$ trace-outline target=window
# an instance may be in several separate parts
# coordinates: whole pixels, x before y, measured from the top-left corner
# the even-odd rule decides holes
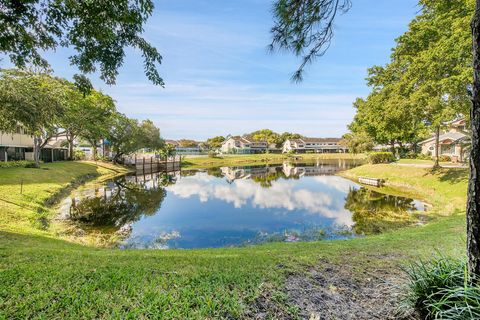
[[[14,147],[9,147],[5,148],[7,155],[7,160],[23,160],[25,159],[24,148]]]
[[[449,144],[451,145],[441,145],[441,151],[440,149],[441,154],[455,154],[455,148],[453,144]]]

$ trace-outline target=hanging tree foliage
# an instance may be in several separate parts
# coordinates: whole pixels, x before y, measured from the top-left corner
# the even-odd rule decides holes
[[[131,47],[137,49],[142,53],[144,69],[147,78],[155,84],[164,86],[164,82],[157,69],[162,60],[160,53],[141,36],[145,23],[154,10],[154,0],[112,0],[90,1],[47,0],[13,1],[1,0],[0,5],[0,52],[8,56],[10,60],[15,66],[22,68],[31,65],[47,69],[50,65],[43,55],[44,51],[57,49],[59,47],[68,47],[73,49],[74,53],[69,59],[71,64],[77,66],[82,73],[90,73],[98,71],[102,79],[109,84],[114,84],[120,68],[124,61],[126,47]]]

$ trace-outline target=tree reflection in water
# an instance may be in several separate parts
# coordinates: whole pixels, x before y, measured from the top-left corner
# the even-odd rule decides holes
[[[113,181],[109,186],[105,186],[101,189],[97,189],[93,197],[87,197],[79,199],[73,198],[70,209],[70,220],[86,225],[98,227],[119,229],[123,226],[128,225],[139,220],[144,215],[152,215],[156,213],[160,207],[166,195],[166,190],[162,187],[174,183],[168,175],[159,175],[157,179],[152,183],[148,184],[143,181],[138,181],[138,178],[128,179],[132,177],[122,177]],[[97,196],[100,190],[103,192],[103,196]]]
[[[410,212],[417,210],[413,199],[383,194],[374,191],[363,187],[359,189],[351,188],[346,198],[345,209],[349,210],[352,214],[352,219],[354,222],[353,231],[358,234],[377,234],[387,230],[403,227],[413,222]]]

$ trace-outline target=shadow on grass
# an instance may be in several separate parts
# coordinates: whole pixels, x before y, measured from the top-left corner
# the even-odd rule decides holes
[[[469,180],[468,179],[468,170],[467,170],[463,168],[432,168],[429,172],[429,173],[434,175],[438,175],[441,182],[448,182],[451,184],[455,184]]]

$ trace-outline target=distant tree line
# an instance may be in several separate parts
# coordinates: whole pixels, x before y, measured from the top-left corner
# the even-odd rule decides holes
[[[34,159],[37,166],[39,165],[41,150],[55,137],[63,135],[67,138],[71,158],[73,154],[74,140],[79,139],[87,140],[92,146],[94,159],[97,157],[97,146],[101,140],[107,140],[115,156],[114,160],[118,160],[123,155],[128,154],[142,148],[157,150],[163,146],[163,141],[160,136],[160,130],[149,120],[139,121],[135,119],[131,119],[116,110],[115,102],[112,98],[93,88],[88,79],[82,76],[75,76],[73,81],[56,77],[48,73],[39,73],[31,71],[15,69],[2,69],[0,73],[0,131],[5,132],[14,132],[20,123],[33,137],[34,143]]]

